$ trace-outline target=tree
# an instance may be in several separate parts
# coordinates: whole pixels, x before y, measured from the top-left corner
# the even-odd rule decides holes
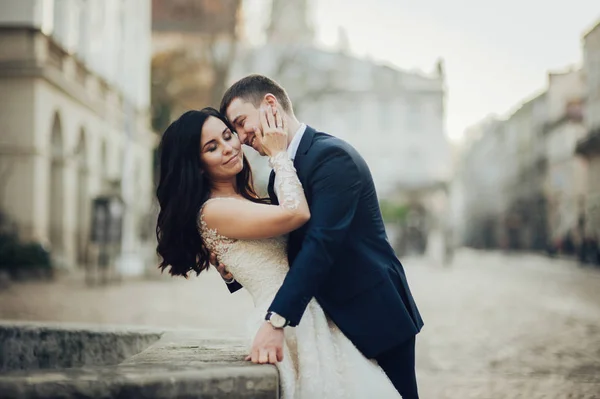
[[[239,38],[238,14],[241,8],[242,0],[190,0],[183,3],[185,7],[180,4],[165,2],[165,0],[156,0],[152,5],[157,5],[158,9],[153,16],[154,41],[162,43],[162,49],[154,54],[152,62],[152,81],[151,92],[153,129],[161,133],[174,118],[186,110],[202,108],[206,106],[218,107],[222,95],[227,85],[230,69],[234,62]]]

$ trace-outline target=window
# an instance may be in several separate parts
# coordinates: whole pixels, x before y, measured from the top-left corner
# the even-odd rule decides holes
[[[413,99],[408,101],[407,108],[406,123],[406,127],[409,132],[414,134],[419,132],[421,128],[421,118],[422,106],[418,100]]]

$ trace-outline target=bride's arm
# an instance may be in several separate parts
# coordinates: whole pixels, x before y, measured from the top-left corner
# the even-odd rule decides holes
[[[203,214],[204,221],[209,228],[215,229],[222,235],[230,238],[243,239],[258,239],[279,236],[290,232],[300,227],[310,219],[310,213],[307,201],[302,187],[293,164],[286,151],[287,139],[282,120],[278,113],[261,111],[261,120],[263,137],[258,137],[266,153],[270,156],[269,163],[274,170],[276,175],[275,182],[280,202],[278,206],[250,202],[245,200],[229,201],[212,201],[205,206]]]
[[[310,219],[310,213],[304,192],[291,162],[286,153],[280,153],[272,162],[277,177],[275,182],[276,183],[281,203],[277,206],[250,202],[245,200],[225,201],[212,201],[205,206],[203,214],[204,220],[208,227],[217,230],[219,234],[230,238],[241,239],[258,239],[279,236],[290,232],[300,227]]]

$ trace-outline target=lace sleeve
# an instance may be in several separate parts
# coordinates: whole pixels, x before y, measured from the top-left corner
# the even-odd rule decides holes
[[[237,240],[223,236],[215,229],[209,227],[204,219],[204,209],[207,203],[216,200],[229,200],[238,201],[234,198],[224,197],[217,197],[206,200],[199,211],[198,222],[199,231],[204,242],[204,243],[209,251],[214,253],[218,258],[224,255],[230,247]]]
[[[274,184],[279,202],[282,207],[292,210],[296,210],[299,206],[301,201],[305,201],[305,197],[302,185],[298,177],[292,161],[286,152],[281,152],[273,157],[269,158],[269,165],[275,170],[275,179]]]

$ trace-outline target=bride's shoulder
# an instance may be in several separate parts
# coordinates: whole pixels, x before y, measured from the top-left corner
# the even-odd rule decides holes
[[[255,210],[253,205],[257,205],[251,201],[241,197],[212,197],[205,201],[202,205],[199,212],[198,218],[201,223],[205,225],[218,225],[222,223],[228,224],[236,221],[239,217]]]
[[[202,205],[198,214],[197,220],[197,224],[203,234],[208,234],[208,236],[217,236],[220,238],[225,238],[227,237],[220,235],[218,226],[229,217],[227,214],[231,212],[233,201],[244,201],[243,199],[239,199],[232,197],[214,197],[206,200]]]
[[[202,205],[200,209],[199,216],[203,220],[206,214],[212,217],[217,216],[221,213],[232,209],[232,206],[236,206],[235,202],[242,203],[246,201],[246,200],[242,198],[232,197],[213,197],[206,200]]]
[[[233,197],[211,197],[206,200],[202,206],[203,210],[207,205],[230,201],[248,201],[243,198]]]

